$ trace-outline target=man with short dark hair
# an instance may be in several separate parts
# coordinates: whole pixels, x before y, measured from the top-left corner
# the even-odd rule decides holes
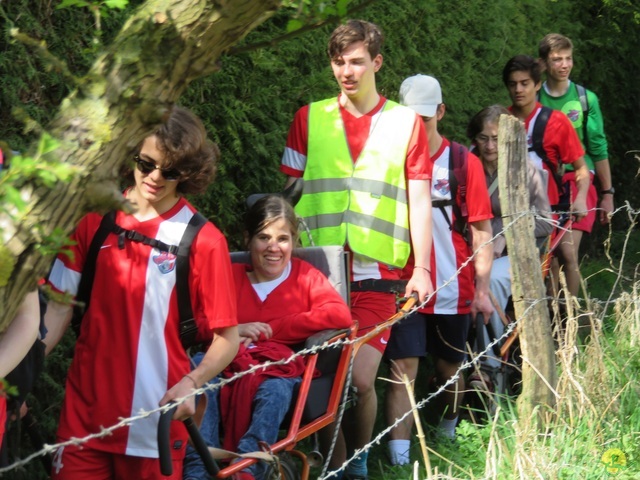
[[[300,177],[304,178],[304,191],[295,211],[306,221],[315,245],[345,245],[351,252],[351,311],[359,326],[358,335],[363,336],[396,312],[395,295],[389,290],[384,292],[377,288],[388,280],[398,280],[412,249],[416,267],[406,289],[407,295],[416,290],[421,301],[433,291],[430,276],[431,218],[429,160],[427,137],[420,118],[413,111],[379,95],[376,86],[376,72],[382,67],[383,59],[380,53],[383,37],[379,28],[370,22],[351,20],[334,30],[329,41],[328,52],[333,73],[340,88],[339,96],[303,106],[296,114],[290,130],[280,170],[288,176],[287,186]],[[344,429],[347,453],[363,447],[370,442],[377,410],[377,401],[374,385],[378,367],[390,333],[386,330],[371,339],[359,349],[354,361],[353,382],[358,389],[356,406],[347,412],[354,422],[352,427]],[[366,451],[349,464],[345,475],[352,479],[367,479]],[[332,463],[338,467],[345,452],[339,450]],[[309,242],[304,233],[301,240]]]
[[[544,168],[548,173],[548,194],[551,207],[561,205],[561,191],[566,197],[562,202],[569,202],[572,214],[578,222],[587,215],[587,194],[589,186],[589,171],[583,158],[584,152],[574,128],[568,118],[558,110],[546,110],[537,100],[537,94],[541,87],[541,71],[539,63],[532,57],[525,55],[517,55],[509,60],[503,70],[503,80],[513,103],[509,110],[518,118],[524,122],[529,148],[529,157],[537,168]],[[579,287],[579,274],[577,257],[572,245],[568,243],[561,249],[560,262],[564,267],[571,295],[577,295]],[[576,191],[568,195],[563,191],[560,170],[565,163],[573,167],[575,177]],[[545,116],[548,120],[543,132],[535,127]],[[537,143],[542,145],[542,152],[536,148]]]

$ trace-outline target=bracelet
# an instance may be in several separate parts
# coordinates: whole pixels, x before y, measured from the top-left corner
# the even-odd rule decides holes
[[[199,388],[196,381],[189,374],[185,374],[183,378],[188,378],[193,382],[195,389],[197,389]]]
[[[414,269],[418,268],[422,269],[426,271],[427,271],[430,275],[431,271],[429,268],[422,266],[414,265]]]

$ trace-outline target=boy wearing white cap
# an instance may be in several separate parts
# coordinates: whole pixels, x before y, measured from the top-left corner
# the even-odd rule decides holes
[[[386,358],[395,362],[394,368],[414,380],[417,375],[419,359],[428,353],[433,356],[437,383],[441,386],[457,373],[465,357],[465,345],[472,319],[480,312],[488,319],[493,310],[489,295],[490,274],[493,254],[491,243],[491,207],[481,161],[464,147],[441,136],[438,130],[438,123],[446,113],[439,82],[431,76],[415,75],[404,80],[400,88],[400,103],[414,109],[422,118],[427,132],[433,165],[431,195],[433,210],[433,241],[431,255],[431,279],[434,286],[439,289],[425,308],[394,326],[385,353]],[[440,396],[439,409],[441,413],[439,430],[448,437],[454,439],[459,407],[463,396],[464,381],[461,375],[458,380],[448,387]],[[413,416],[409,416],[390,432],[389,452],[391,463],[399,465],[409,463],[409,450]],[[387,423],[391,424],[411,408],[404,384],[388,383],[385,407]],[[452,171],[455,164],[466,166],[466,182],[455,178]],[[469,225],[472,241],[471,245],[467,242],[463,227],[464,222]],[[475,259],[456,273],[461,266],[471,255],[473,251],[478,251]]]

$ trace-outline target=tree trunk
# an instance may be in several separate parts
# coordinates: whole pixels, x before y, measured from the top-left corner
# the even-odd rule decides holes
[[[505,233],[508,251],[511,260],[512,294],[516,317],[519,321],[519,337],[523,359],[522,372],[522,392],[517,402],[519,415],[523,422],[529,421],[535,408],[542,407],[541,412],[548,413],[547,407],[553,407],[555,400],[554,392],[557,381],[554,347],[547,304],[544,300],[546,294],[541,272],[539,253],[535,243],[533,213],[522,216],[523,212],[530,211],[527,166],[528,158],[526,136],[523,126],[519,120],[509,115],[502,115],[499,124],[499,177],[500,199],[505,225],[515,222]]]
[[[60,147],[48,154],[53,158],[79,166],[82,172],[70,182],[60,182],[52,189],[37,186],[33,191],[27,212],[22,218],[0,217],[3,240],[15,262],[8,284],[0,289],[0,333],[4,330],[13,317],[24,295],[36,286],[37,279],[47,274],[52,258],[37,252],[36,245],[58,228],[66,235],[70,234],[82,215],[89,210],[104,211],[121,203],[118,185],[119,170],[133,155],[136,147],[153,129],[193,80],[217,71],[219,57],[254,28],[274,14],[281,4],[281,0],[230,0],[208,1],[186,0],[149,0],[130,17],[113,43],[97,60],[72,94],[62,103],[58,113],[46,130],[55,139],[61,142]],[[9,268],[5,259],[0,268]]]

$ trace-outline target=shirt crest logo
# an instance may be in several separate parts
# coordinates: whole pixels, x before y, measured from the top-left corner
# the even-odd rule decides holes
[[[448,194],[449,194],[450,190],[449,180],[447,179],[442,179],[442,178],[437,180],[434,184],[434,189],[444,196]]]
[[[175,269],[176,259],[176,255],[166,252],[160,252],[153,256],[153,262],[157,265],[159,270],[162,274],[166,274],[170,273]]]
[[[570,119],[572,123],[574,123],[579,120],[580,113],[582,113],[578,110],[572,109],[567,112],[568,119],[569,118]]]

